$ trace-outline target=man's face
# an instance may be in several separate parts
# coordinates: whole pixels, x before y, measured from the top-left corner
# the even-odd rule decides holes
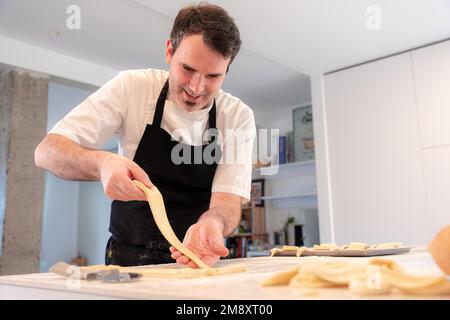
[[[174,54],[170,40],[167,41],[166,52],[166,62],[170,64],[169,79],[169,90],[170,98],[180,107],[189,112],[202,109],[208,105],[216,95],[222,84],[225,78],[226,73],[230,58],[226,58],[216,51],[208,47],[203,41],[203,35],[190,35],[184,37],[178,47]]]

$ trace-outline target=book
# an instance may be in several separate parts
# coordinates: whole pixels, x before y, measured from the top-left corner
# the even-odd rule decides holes
[[[286,136],[280,136],[279,139],[279,164],[283,164],[286,163]]]
[[[293,131],[289,131],[286,135],[286,162],[290,163],[295,161],[294,156],[294,133]]]

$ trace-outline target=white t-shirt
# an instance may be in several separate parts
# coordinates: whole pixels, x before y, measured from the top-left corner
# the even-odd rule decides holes
[[[113,134],[118,134],[119,140],[119,146],[118,153],[128,158],[133,159],[147,124],[152,123],[158,97],[168,75],[167,71],[151,69],[123,71],[91,95],[54,126],[50,132],[62,135],[89,149],[100,149]],[[250,197],[252,162],[252,151],[256,130],[253,112],[249,107],[237,98],[219,89],[216,99],[216,126],[220,134],[219,140],[224,156],[216,169],[211,192],[225,192],[235,194],[247,199]],[[171,100],[166,100],[161,127],[178,141],[181,136],[183,143],[191,145],[201,145],[207,141],[207,136],[203,134],[208,126],[208,114],[212,106],[192,112],[188,112],[178,107]]]

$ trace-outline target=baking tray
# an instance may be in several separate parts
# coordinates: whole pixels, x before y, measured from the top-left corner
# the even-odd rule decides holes
[[[359,250],[351,249],[320,250],[308,249],[303,252],[301,256],[325,256],[348,257],[365,257],[385,255],[393,255],[405,253],[409,252],[413,247],[397,247],[399,248],[383,249],[363,249]],[[273,256],[296,256],[297,251],[295,249],[290,251],[284,251],[278,252]]]

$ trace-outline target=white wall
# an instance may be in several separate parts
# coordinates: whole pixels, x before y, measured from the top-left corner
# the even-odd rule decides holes
[[[87,259],[87,264],[104,264],[105,247],[110,235],[108,230],[109,224],[111,200],[104,194],[102,186],[100,182],[79,182],[79,199],[78,240],[78,246],[81,256]]]
[[[89,264],[104,264],[104,251],[109,234],[108,229],[109,225],[110,201],[103,192],[101,182],[87,182],[65,181],[46,172],[46,184],[44,208],[44,216],[41,255],[41,271],[47,271],[55,262],[64,261],[70,263],[72,259],[79,255],[87,259]],[[92,91],[77,88],[77,84],[70,85],[53,82],[49,82],[48,131],[63,117],[92,93]],[[116,152],[117,143],[113,137],[106,144],[104,148]]]
[[[78,217],[78,201],[79,197],[78,182],[69,181],[65,181],[56,177],[50,173],[46,173],[45,182],[45,190],[43,226],[40,267],[40,271],[45,272],[55,263],[62,260],[63,261],[70,262],[78,253],[77,239]],[[49,82],[48,109],[48,115],[47,132],[51,129],[57,121],[88,96],[91,92],[52,82]]]
[[[45,273],[54,264],[59,261],[64,261],[68,263],[78,254],[77,245],[78,209],[78,182],[65,181],[58,178],[47,172],[45,178],[45,190],[43,220],[43,228],[41,246],[40,271]]]

